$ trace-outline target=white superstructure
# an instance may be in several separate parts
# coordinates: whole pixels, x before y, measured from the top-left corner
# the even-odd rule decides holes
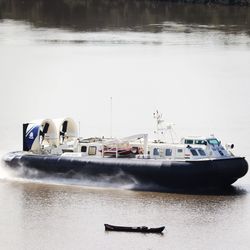
[[[24,143],[23,150],[33,153],[38,154],[69,155],[77,157],[120,157],[150,159],[187,160],[214,159],[221,158],[228,158],[233,157],[231,150],[233,145],[222,146],[221,142],[213,136],[205,137],[190,136],[182,138],[179,143],[173,143],[173,132],[172,125],[163,126],[163,121],[162,116],[157,112],[153,115],[156,120],[156,129],[157,139],[149,142],[147,134],[138,134],[122,138],[96,138],[96,137],[84,139],[79,137],[77,124],[72,118],[48,119],[34,121],[23,125],[24,135]],[[168,132],[171,137],[171,143],[167,142],[165,137]]]

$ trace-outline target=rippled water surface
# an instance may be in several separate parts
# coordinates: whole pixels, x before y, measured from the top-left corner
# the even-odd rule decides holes
[[[158,108],[164,115],[166,121],[175,123],[176,140],[185,135],[208,135],[213,133],[224,142],[232,142],[236,145],[235,153],[250,159],[249,137],[250,133],[250,59],[250,9],[243,7],[213,6],[175,4],[153,1],[57,0],[53,1],[39,0],[30,1],[0,0],[0,151],[1,157],[8,151],[22,149],[21,123],[34,119],[70,116],[80,121],[81,135],[85,137],[94,136],[123,136],[146,132],[153,136],[153,126],[152,113]],[[250,194],[249,173],[227,190],[162,190],[150,187],[135,187],[132,182],[110,186],[108,179],[99,184],[83,179],[65,179],[31,173],[25,178],[20,178],[15,172],[11,172],[0,164],[0,249],[201,249],[249,249]],[[104,232],[104,223],[137,226],[167,226],[163,235],[152,235],[110,232]],[[110,96],[113,101],[113,115],[112,132],[110,121]]]

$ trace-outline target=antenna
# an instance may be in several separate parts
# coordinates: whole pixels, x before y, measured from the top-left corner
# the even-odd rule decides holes
[[[112,118],[113,120],[112,115],[112,108],[113,110],[112,103],[112,97],[110,97],[110,136],[112,139]]]
[[[78,137],[79,139],[80,137],[80,121],[78,121],[78,134],[79,132]]]

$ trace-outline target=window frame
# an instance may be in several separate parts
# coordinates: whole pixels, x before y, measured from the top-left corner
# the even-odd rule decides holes
[[[165,151],[165,156],[172,156],[172,152],[174,151],[170,148],[166,148]],[[169,152],[168,154],[166,153]],[[169,153],[170,153],[170,154],[169,155]]]
[[[88,155],[96,155],[97,149],[97,147],[95,146],[89,146],[88,149]],[[92,151],[90,150],[94,149],[94,150],[93,154]]]
[[[193,157],[194,156],[199,156],[199,153],[195,150],[197,149],[191,148],[190,147],[190,151]]]

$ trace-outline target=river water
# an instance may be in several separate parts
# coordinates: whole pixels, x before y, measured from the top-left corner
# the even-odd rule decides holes
[[[22,122],[40,118],[52,118],[70,116],[80,121],[80,132],[82,136],[124,136],[146,132],[153,136],[153,124],[152,113],[157,109],[162,112],[167,122],[173,123],[177,139],[184,135],[208,135],[213,133],[224,142],[232,142],[236,145],[235,153],[250,159],[249,137],[250,133],[250,9],[243,7],[213,6],[174,4],[154,1],[58,0],[53,1],[1,0],[0,5],[0,151],[2,156],[8,151],[22,149]],[[249,249],[250,215],[250,179],[249,174],[237,182],[228,190],[164,190],[150,189],[134,190],[134,184],[126,183],[111,186],[107,179],[100,183],[93,183],[87,180],[67,180],[50,176],[42,177],[33,172],[23,179],[0,164],[0,249],[160,249]],[[167,226],[163,235],[152,235],[104,232],[104,223],[127,225]],[[110,103],[112,97],[112,118]]]

